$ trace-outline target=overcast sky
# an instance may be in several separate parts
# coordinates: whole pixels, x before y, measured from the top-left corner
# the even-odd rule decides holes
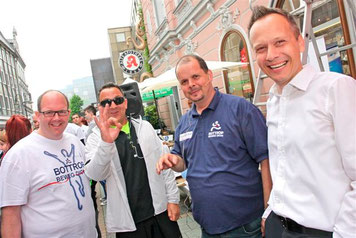
[[[6,39],[12,38],[12,30],[14,26],[17,31],[17,39],[20,49],[20,53],[26,64],[25,75],[34,103],[43,91],[50,89],[61,89],[72,82],[72,80],[92,75],[91,74],[90,59],[94,59],[110,57],[109,44],[107,28],[128,26],[130,23],[131,0],[26,0],[0,0],[0,30]],[[35,103],[32,108],[36,109]]]

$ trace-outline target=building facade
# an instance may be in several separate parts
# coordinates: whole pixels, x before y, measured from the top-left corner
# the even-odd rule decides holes
[[[133,36],[131,36],[132,32],[131,27],[119,27],[117,28],[109,28],[108,31],[109,40],[110,46],[111,62],[114,75],[115,82],[119,84],[123,83],[126,77],[130,77],[128,75],[124,75],[123,71],[119,65],[119,61],[120,53],[126,50],[130,49],[134,49],[134,46],[132,42],[127,40]]]
[[[8,118],[14,114],[21,114],[29,118],[30,118],[33,113],[32,104],[32,99],[25,78],[25,68],[26,66],[20,54],[16,38],[16,31],[14,28],[13,35],[13,39],[6,39],[0,31],[0,128],[3,128]]]
[[[303,19],[306,7],[304,0],[256,0],[252,1],[240,0],[142,0],[141,3],[150,53],[150,58],[149,62],[152,66],[154,77],[174,67],[179,58],[187,54],[196,54],[208,61],[223,61],[246,62],[246,65],[215,73],[213,83],[220,91],[242,97],[252,101],[255,96],[257,82],[260,82],[258,92],[260,102],[267,101],[268,91],[272,84],[270,79],[259,80],[259,69],[256,63],[249,41],[247,28],[251,13],[251,7],[257,5],[280,7],[292,13],[296,18],[299,25],[303,28]],[[312,4],[312,13],[311,25],[323,64],[325,70],[336,71],[356,77],[355,63],[356,55],[356,26],[356,13],[351,11],[356,7],[354,1],[346,0],[319,0]],[[181,113],[185,112],[188,108],[187,101],[180,91]],[[308,62],[318,66],[315,53],[309,51]],[[265,109],[261,103],[261,111]]]
[[[65,89],[59,90],[62,92],[67,96],[69,100],[73,97],[74,94],[79,96],[83,101],[83,105],[82,107],[83,109],[89,105],[90,105],[97,102],[97,99],[94,86],[93,77],[90,76],[82,78],[73,80],[71,85],[67,85]]]

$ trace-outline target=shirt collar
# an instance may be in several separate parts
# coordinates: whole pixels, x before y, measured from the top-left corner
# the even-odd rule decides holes
[[[126,124],[122,126],[121,131],[122,131],[126,134],[130,134],[130,129],[128,121],[127,122]]]
[[[316,72],[314,68],[313,67],[309,65],[305,65],[301,71],[283,88],[283,94],[289,94],[293,88],[303,91],[306,91]],[[273,85],[270,90],[270,96],[277,95],[279,95],[276,84],[273,84]]]
[[[215,94],[212,100],[207,108],[203,110],[209,109],[214,111],[217,107],[219,103],[221,96],[221,94],[218,89],[215,88],[214,91],[215,89]],[[196,110],[196,106],[194,103],[193,106],[191,110],[191,115],[192,117],[196,117],[200,116]]]

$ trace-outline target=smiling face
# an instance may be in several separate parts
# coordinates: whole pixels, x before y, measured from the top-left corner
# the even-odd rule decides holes
[[[115,104],[115,102],[111,102],[111,105],[109,106],[108,113],[109,117],[113,117],[117,119],[122,125],[126,124],[127,120],[126,115],[127,103],[127,99],[125,99],[123,103],[118,105]],[[123,97],[122,93],[121,92],[118,88],[114,87],[109,87],[111,88],[106,88],[101,91],[99,97],[99,101],[101,102],[104,100],[109,99],[111,100],[117,97]],[[101,106],[102,105],[98,106],[101,107]]]
[[[62,138],[65,129],[68,123],[69,116],[70,112],[65,116],[59,116],[57,112],[53,117],[47,117],[42,113],[36,111],[36,116],[38,117],[40,126],[38,130],[39,134],[49,139],[58,140]],[[43,95],[41,102],[41,109],[40,107],[41,112],[52,111],[68,110],[68,106],[66,100],[63,95],[55,91],[51,91]]]
[[[278,14],[270,14],[256,21],[252,26],[250,33],[250,38],[253,49],[256,55],[256,59],[259,66],[264,73],[274,80],[277,85],[278,91],[282,91],[283,87],[291,81],[296,74],[302,70],[302,65],[300,55],[300,53],[304,51],[304,41],[300,34],[297,39],[294,32],[286,18]]]
[[[214,89],[212,83],[213,76],[211,71],[209,69],[206,73],[200,66],[199,63],[196,59],[192,58],[187,62],[183,62],[178,65],[176,70],[177,78],[180,84],[181,88],[183,92],[186,97],[197,105],[205,105],[209,103],[212,99],[214,95]]]

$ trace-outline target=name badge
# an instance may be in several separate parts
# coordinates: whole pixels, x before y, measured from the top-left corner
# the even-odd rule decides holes
[[[192,138],[193,133],[194,132],[190,131],[188,132],[187,132],[180,134],[179,139],[180,142],[188,139]]]

